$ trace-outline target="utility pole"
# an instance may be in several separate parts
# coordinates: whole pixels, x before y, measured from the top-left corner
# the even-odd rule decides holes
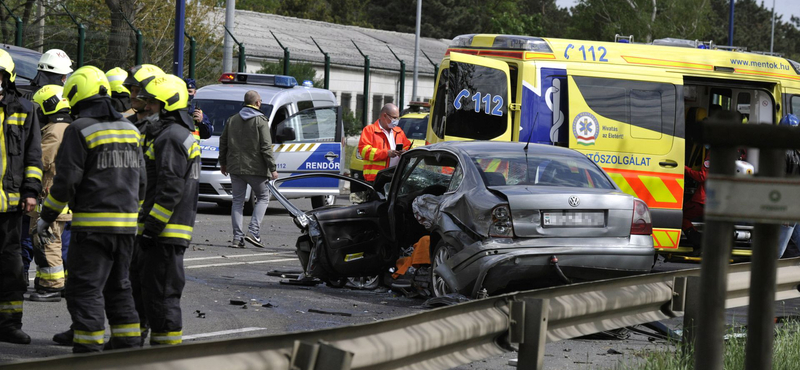
[[[416,28],[415,33],[415,38],[414,61],[413,72],[412,95],[411,100],[415,101],[417,97],[418,77],[418,62],[420,46],[419,47],[420,36],[421,20],[422,0],[417,0]],[[400,107],[401,111],[404,107]],[[435,81],[436,76],[434,76]]]
[[[223,65],[223,72],[232,72],[233,70],[232,66],[233,48],[233,41],[230,35],[226,31],[224,38]],[[234,28],[235,4],[235,0],[226,0],[226,4],[225,27],[232,32]]]
[[[771,37],[770,46],[770,53],[774,52],[774,42],[775,22],[775,0],[773,0],[772,15]]]
[[[183,78],[184,44],[185,16],[185,0],[177,0],[176,3],[175,19],[174,40],[173,67],[173,74],[179,77]]]
[[[729,46],[733,46],[734,26],[734,0],[730,0],[730,4],[729,23]]]

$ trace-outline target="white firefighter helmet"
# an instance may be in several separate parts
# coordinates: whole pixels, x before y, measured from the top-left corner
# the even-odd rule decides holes
[[[72,62],[64,50],[56,49],[50,49],[43,54],[39,60],[38,65],[38,70],[58,74],[65,75],[74,71],[71,69]]]

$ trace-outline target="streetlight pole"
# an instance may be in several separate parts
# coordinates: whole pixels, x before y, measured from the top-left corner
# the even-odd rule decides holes
[[[419,47],[420,36],[421,20],[422,0],[417,0],[416,28],[415,33],[414,63],[413,70],[413,75],[412,94],[411,101],[416,100],[417,96],[418,78],[418,63],[419,53],[420,45]]]
[[[773,0],[772,15],[771,37],[770,44],[770,52],[771,54],[774,50],[774,42],[775,22],[775,0]]]

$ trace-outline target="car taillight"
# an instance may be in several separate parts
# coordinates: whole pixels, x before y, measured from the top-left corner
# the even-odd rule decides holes
[[[492,223],[489,232],[489,236],[494,237],[513,237],[513,227],[510,210],[508,205],[501,205],[496,207],[492,211]]]
[[[652,235],[652,223],[649,209],[645,202],[639,199],[634,199],[633,216],[631,226],[631,235]]]

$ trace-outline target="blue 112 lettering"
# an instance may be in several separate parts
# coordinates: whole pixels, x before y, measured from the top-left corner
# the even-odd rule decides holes
[[[453,105],[456,110],[460,110],[462,107],[461,99],[471,97],[470,100],[474,102],[474,111],[480,114],[482,105],[484,114],[489,114],[493,116],[502,116],[503,114],[502,110],[503,104],[503,97],[499,95],[483,94],[479,92],[472,94],[466,89],[462,89],[456,96],[454,100]]]

